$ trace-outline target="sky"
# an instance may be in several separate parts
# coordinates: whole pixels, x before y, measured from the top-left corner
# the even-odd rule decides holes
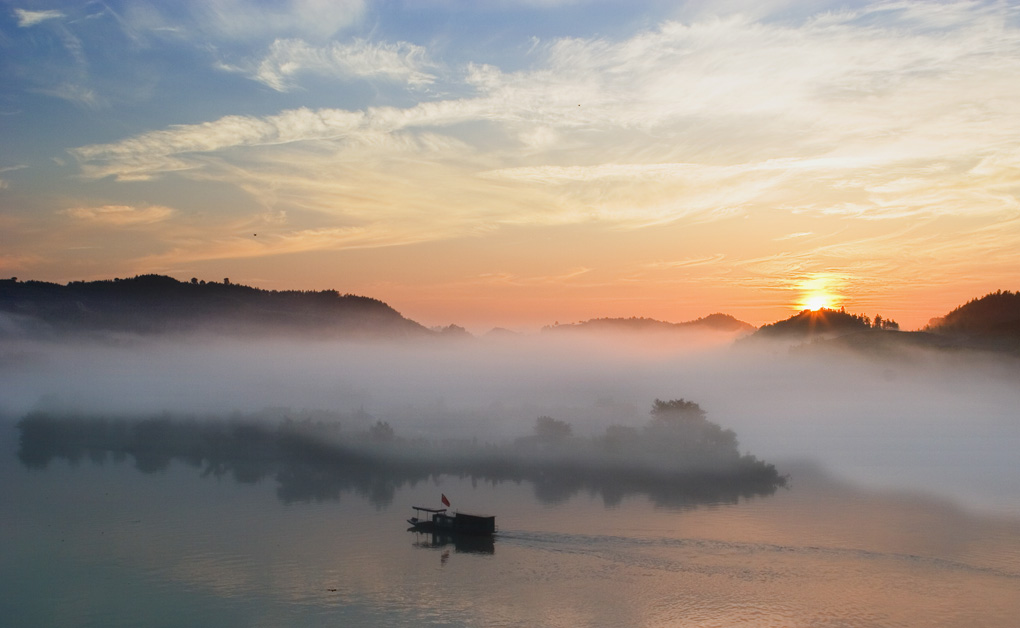
[[[423,325],[459,324],[479,333],[496,326],[521,330],[600,317],[643,316],[680,323],[720,311],[757,325],[784,319],[810,303],[892,318],[911,330],[988,291],[1020,289],[1020,4],[1013,2],[886,2],[522,0],[343,0],[19,1],[0,3],[0,276],[64,283],[154,273],[244,284],[267,289],[335,290],[379,298]]]

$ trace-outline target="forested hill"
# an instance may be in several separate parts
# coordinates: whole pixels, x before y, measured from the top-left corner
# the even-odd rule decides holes
[[[1020,338],[1020,292],[1000,291],[970,301],[951,311],[943,317],[930,320],[927,330],[941,334],[957,334],[987,336],[992,335],[1000,335]]]
[[[763,326],[755,333],[756,337],[769,337],[773,338],[822,334],[830,334],[837,335],[868,330],[872,328],[872,322],[868,317],[849,313],[841,310],[823,308],[818,310],[805,310],[787,319]],[[879,318],[879,327],[883,324]]]
[[[867,316],[853,314],[840,310],[822,309],[815,311],[805,310],[785,320],[763,326],[750,338],[751,342],[762,339],[808,341],[817,346],[837,346],[867,351],[890,350],[908,346],[944,350],[966,349],[1020,354],[1020,293],[1000,291],[972,301],[955,309],[943,317],[932,319],[923,331],[900,332],[897,322],[877,314],[873,320]]]
[[[269,291],[228,282],[181,281],[162,275],[141,275],[133,278],[70,283],[66,285],[35,281],[0,280],[0,311],[7,319],[1,331],[19,330],[40,333],[92,331],[122,331],[140,333],[174,333],[206,330],[234,334],[277,332],[337,336],[426,336],[432,333],[420,324],[405,318],[382,301],[362,296],[342,295],[335,291]]]
[[[571,324],[559,324],[543,328],[543,332],[562,332],[577,331],[600,332],[648,332],[707,331],[728,333],[737,335],[750,333],[756,330],[753,326],[726,314],[716,313],[691,321],[674,323],[647,318],[599,318]]]

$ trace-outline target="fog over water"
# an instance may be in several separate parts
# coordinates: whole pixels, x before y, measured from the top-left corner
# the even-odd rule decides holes
[[[977,352],[946,352],[917,349],[866,354],[830,348],[810,348],[733,342],[722,336],[666,342],[620,338],[546,335],[449,339],[412,343],[284,340],[144,339],[74,343],[7,341],[0,350],[0,375],[5,383],[0,412],[13,421],[34,410],[126,417],[160,414],[230,417],[231,413],[257,413],[267,408],[331,412],[343,429],[362,429],[375,420],[387,421],[401,437],[466,438],[497,442],[525,436],[542,414],[570,423],[576,435],[594,435],[612,424],[645,425],[653,399],[686,399],[700,403],[710,420],[736,432],[742,450],[777,465],[782,473],[811,461],[840,477],[870,486],[932,494],[980,510],[1020,514],[1020,409],[1020,360]]]

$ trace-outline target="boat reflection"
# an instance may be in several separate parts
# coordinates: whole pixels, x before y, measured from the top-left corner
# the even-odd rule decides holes
[[[417,548],[432,549],[443,549],[448,551],[451,547],[458,553],[484,554],[491,555],[495,552],[495,536],[485,536],[454,534],[442,532],[425,532],[410,526],[407,531],[414,532],[414,539],[411,545]]]

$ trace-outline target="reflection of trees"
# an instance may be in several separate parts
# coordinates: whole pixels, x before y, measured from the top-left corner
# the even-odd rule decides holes
[[[240,483],[254,483],[270,477],[277,482],[277,496],[285,502],[338,500],[343,493],[358,495],[381,507],[391,503],[397,489],[445,474],[496,483],[529,481],[534,485],[536,498],[545,503],[560,503],[582,491],[601,495],[607,505],[616,505],[628,494],[646,494],[658,504],[680,506],[736,501],[739,497],[770,494],[785,482],[771,465],[737,453],[735,434],[707,421],[696,404],[682,412],[675,407],[663,409],[644,430],[619,427],[609,429],[604,437],[589,439],[570,437],[570,427],[543,416],[536,427],[556,427],[555,435],[539,428],[539,435],[502,446],[461,441],[440,442],[402,439],[376,424],[363,433],[341,432],[337,423],[314,421],[259,422],[251,419],[177,419],[166,416],[137,420],[56,416],[40,413],[29,414],[19,422],[20,438],[19,460],[27,467],[40,470],[57,458],[78,465],[83,458],[97,464],[133,458],[135,467],[146,474],[164,470],[175,460],[200,469],[203,476],[232,476]]]

